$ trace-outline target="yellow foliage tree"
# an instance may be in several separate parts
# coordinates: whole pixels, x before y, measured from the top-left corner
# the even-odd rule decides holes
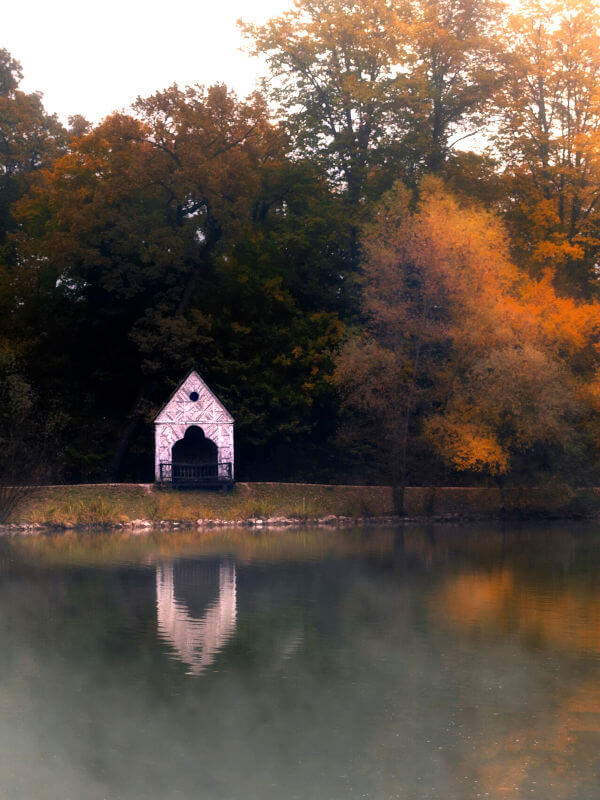
[[[510,19],[504,31],[504,65],[501,88],[497,98],[501,119],[497,141],[508,179],[506,205],[507,215],[514,237],[518,262],[537,275],[550,268],[554,272],[556,288],[571,294],[588,296],[598,291],[596,266],[600,237],[600,33],[600,13],[594,0],[527,0]]]

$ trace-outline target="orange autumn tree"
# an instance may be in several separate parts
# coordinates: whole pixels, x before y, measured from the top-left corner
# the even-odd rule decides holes
[[[423,181],[416,204],[404,187],[397,185],[383,200],[363,236],[365,330],[347,343],[339,356],[336,377],[347,406],[368,422],[392,482],[396,512],[403,513],[411,450],[426,445],[453,471],[515,477],[522,460],[542,467],[544,461],[569,452],[593,416],[599,363],[597,344],[600,331],[600,306],[557,297],[549,279],[534,282],[511,263],[505,233],[496,216],[475,206],[459,202],[436,178]]]

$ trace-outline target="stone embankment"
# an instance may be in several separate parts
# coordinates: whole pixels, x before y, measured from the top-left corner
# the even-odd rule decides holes
[[[409,521],[416,521],[420,518],[402,518],[394,515],[362,517],[328,515],[320,518],[298,518],[281,516],[260,518],[256,517],[244,519],[198,519],[195,523],[188,521],[136,519],[127,522],[115,523],[14,523],[0,525],[0,535],[31,533],[57,532],[71,530],[87,530],[116,529],[135,532],[160,530],[230,528],[251,528],[255,529],[270,528],[327,527],[376,526],[394,525]]]
[[[389,525],[415,521],[450,522],[474,521],[504,518],[600,518],[600,488],[574,489],[559,486],[507,490],[501,493],[497,487],[407,487],[405,494],[406,517],[394,517],[391,487],[269,483],[238,483],[230,493],[194,491],[183,492],[160,490],[151,485],[127,484],[34,487],[13,512],[9,523],[0,527],[0,533],[48,531],[122,529],[137,532],[161,530],[220,528],[296,528],[310,526],[330,526],[335,527]]]

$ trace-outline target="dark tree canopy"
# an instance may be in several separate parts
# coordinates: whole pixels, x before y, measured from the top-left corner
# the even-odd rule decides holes
[[[5,49],[0,51],[0,441],[6,441],[18,418],[26,442],[41,441],[55,480],[150,479],[152,475],[151,417],[188,369],[196,367],[236,416],[238,475],[247,478],[418,482],[510,479],[551,469],[590,478],[596,475],[600,375],[597,371],[600,240],[599,98],[600,16],[591,0],[522,4],[517,15],[489,0],[297,0],[289,11],[259,26],[241,23],[249,50],[264,58],[268,72],[261,90],[241,99],[223,85],[165,88],[94,125],[75,112],[66,127],[44,109],[41,94],[21,91],[22,67]],[[525,371],[548,389],[543,404]],[[423,303],[436,310],[423,323]],[[393,324],[375,329],[387,313]]]

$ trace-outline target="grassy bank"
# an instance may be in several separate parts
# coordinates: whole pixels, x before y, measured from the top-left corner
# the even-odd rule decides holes
[[[151,485],[60,486],[40,489],[23,503],[14,515],[14,522],[23,522],[55,525],[110,524],[126,523],[134,520],[171,521],[194,523],[198,520],[230,520],[237,521],[252,518],[288,517],[302,519],[334,515],[357,516],[378,516],[392,513],[391,492],[385,487],[359,487],[256,483],[250,484],[239,483],[229,492],[159,490]]]
[[[301,484],[261,483],[240,483],[228,494],[203,491],[182,491],[160,490],[151,485],[128,484],[44,487],[37,490],[14,513],[12,522],[60,526],[111,524],[126,524],[136,520],[147,520],[154,523],[167,522],[195,523],[199,520],[239,521],[248,519],[291,518],[301,520],[323,518],[331,515],[349,517],[379,517],[393,514],[391,490],[387,487],[341,486]],[[592,489],[575,493],[537,490],[526,492],[514,492],[502,498],[496,488],[409,488],[406,493],[406,514],[415,517],[482,517],[499,515],[504,507],[508,512],[540,513],[589,516],[600,512],[600,490]]]

